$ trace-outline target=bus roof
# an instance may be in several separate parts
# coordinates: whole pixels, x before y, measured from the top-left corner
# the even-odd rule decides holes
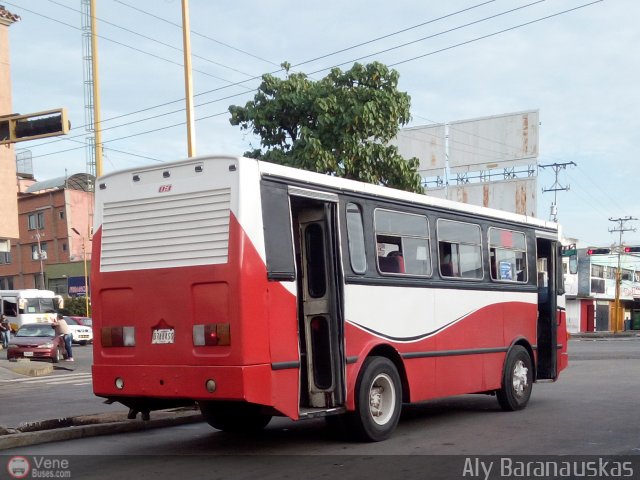
[[[448,210],[459,211],[521,223],[548,230],[558,231],[558,224],[534,217],[486,207],[443,199],[423,194],[414,193],[396,189],[308,171],[293,168],[262,161],[257,161],[262,175],[293,179],[311,185],[326,186],[346,192],[362,193],[427,206],[432,206]],[[253,159],[241,159],[244,161]]]
[[[177,161],[164,163],[160,166],[155,165],[132,168],[106,174],[98,179],[98,185],[109,177],[161,169],[165,170],[169,168],[187,163],[228,160],[237,162],[241,166],[252,162],[262,176],[268,176],[291,180],[317,188],[328,187],[335,190],[372,195],[401,201],[418,205],[431,206],[454,211],[475,214],[528,225],[534,227],[555,232],[559,231],[558,224],[534,217],[491,208],[442,199],[424,194],[413,193],[391,188],[290,167],[243,157],[227,155],[212,155],[189,158]]]
[[[29,289],[20,289],[16,290],[0,290],[0,297],[7,296],[29,298],[51,298],[55,296],[55,292],[49,290]]]

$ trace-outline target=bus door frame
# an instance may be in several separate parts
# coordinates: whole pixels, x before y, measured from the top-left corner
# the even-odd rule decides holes
[[[302,407],[319,408],[333,408],[343,406],[346,398],[344,336],[342,270],[340,256],[340,234],[338,219],[338,196],[331,193],[289,186],[289,193],[293,228],[299,230],[294,233],[298,281],[299,337],[301,356],[300,398]],[[325,287],[326,293],[320,298],[314,298],[310,293],[307,273],[310,268],[324,268]],[[310,226],[316,234],[320,226],[323,252],[309,252],[309,241],[307,236]],[[323,254],[323,260],[318,261],[318,257],[308,258],[309,253]],[[317,235],[314,241],[318,241]]]
[[[536,231],[536,268],[538,288],[537,351],[537,380],[555,380],[559,375],[558,366],[558,303],[557,298],[561,288],[558,281],[558,269],[562,269],[561,259],[558,258],[559,246],[557,235],[544,232]],[[541,260],[546,260],[546,272],[539,269],[538,266]]]

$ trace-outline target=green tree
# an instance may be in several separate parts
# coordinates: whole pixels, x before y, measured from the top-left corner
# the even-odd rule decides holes
[[[64,315],[75,316],[86,316],[86,301],[84,297],[64,297],[64,307],[58,311]]]
[[[397,134],[399,128],[410,120],[410,96],[397,90],[399,73],[382,64],[375,62],[367,65],[355,64],[348,72],[335,68],[324,78],[317,81],[310,79],[303,73],[289,73],[290,65],[286,63],[281,64],[288,75],[283,79],[265,73],[254,99],[243,106],[229,106],[230,123],[251,131],[261,138],[261,148],[246,152],[245,156],[313,171],[415,192],[424,192],[418,172],[418,160],[414,158],[406,160],[399,154],[397,148],[387,143]]]

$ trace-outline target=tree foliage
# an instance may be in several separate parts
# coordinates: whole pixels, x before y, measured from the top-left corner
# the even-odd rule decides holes
[[[375,62],[367,65],[355,64],[348,72],[335,68],[324,78],[317,81],[310,79],[303,73],[289,73],[290,65],[286,63],[281,64],[288,75],[283,79],[265,73],[254,99],[243,106],[229,106],[230,123],[251,131],[261,138],[261,148],[244,154],[250,157],[313,171],[416,192],[424,192],[417,172],[418,159],[403,159],[395,146],[387,144],[397,134],[399,128],[410,120],[410,96],[397,90],[399,73],[379,63]]]
[[[64,307],[58,311],[64,315],[75,316],[86,316],[86,301],[84,297],[64,297]]]

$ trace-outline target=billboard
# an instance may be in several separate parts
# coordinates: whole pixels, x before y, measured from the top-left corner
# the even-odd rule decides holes
[[[426,191],[428,195],[440,198],[502,210],[529,216],[536,217],[537,209],[536,190],[537,180],[536,176],[527,178],[456,185],[451,185],[446,188],[430,189]]]
[[[388,143],[397,146],[400,154],[407,159],[415,157],[420,161],[418,170],[423,177],[438,176],[442,175],[446,164],[445,145],[445,124],[435,124],[431,125],[401,129],[396,137]]]
[[[87,294],[87,289],[85,283],[85,276],[75,276],[73,277],[68,277],[67,281],[68,285],[68,295],[71,297],[85,297]]]
[[[525,165],[536,164],[539,150],[538,140],[539,136],[539,110],[534,110],[516,113],[512,113],[453,122],[449,123],[448,136],[449,169],[453,173],[462,173],[472,171],[481,171]]]

